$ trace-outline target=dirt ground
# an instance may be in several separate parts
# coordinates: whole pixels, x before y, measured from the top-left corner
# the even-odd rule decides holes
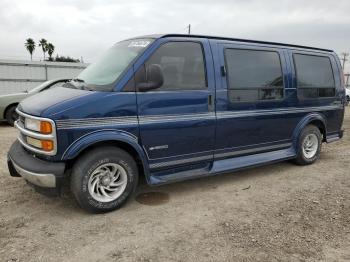
[[[37,193],[20,178],[10,178],[6,165],[6,152],[17,135],[14,129],[1,124],[0,134],[0,261],[255,261],[350,261],[350,131],[345,133],[343,140],[330,144],[324,144],[320,160],[315,165],[299,167],[289,162],[285,162],[221,176],[201,179],[154,188],[143,184],[139,187],[137,195],[149,192],[163,192],[160,196],[145,202],[145,195],[131,199],[126,206],[119,210],[108,214],[96,215],[87,214],[77,206],[71,194],[67,192],[60,198],[48,198]],[[350,130],[350,108],[348,108],[343,129]]]

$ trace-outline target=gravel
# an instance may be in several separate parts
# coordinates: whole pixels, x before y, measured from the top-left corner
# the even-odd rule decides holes
[[[137,197],[130,200],[127,205],[115,212],[99,215],[88,214],[78,207],[69,191],[65,189],[63,196],[59,198],[48,198],[37,193],[20,178],[10,178],[6,165],[6,152],[18,134],[13,128],[0,124],[0,261],[176,261],[350,261],[350,134],[346,132],[343,139],[334,143],[323,145],[321,159],[311,166],[297,166],[289,162],[284,162],[225,175],[188,181],[160,187],[152,188],[143,183],[138,187]],[[350,111],[348,107],[343,128],[350,131]],[[139,201],[144,196],[148,196],[148,201]],[[157,199],[157,192],[160,192],[161,199]]]

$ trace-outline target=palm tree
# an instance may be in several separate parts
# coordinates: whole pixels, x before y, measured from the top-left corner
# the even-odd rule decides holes
[[[49,57],[49,61],[52,61],[52,55],[54,51],[55,47],[52,43],[48,43],[47,45],[47,49],[46,47]]]
[[[35,49],[35,42],[32,38],[28,38],[27,40],[26,38],[25,46],[29,53],[30,53],[31,59],[32,61],[32,55]]]
[[[39,46],[43,47],[42,48],[43,53],[44,57],[44,61],[45,59],[45,54],[47,50],[47,40],[43,38],[39,41]]]

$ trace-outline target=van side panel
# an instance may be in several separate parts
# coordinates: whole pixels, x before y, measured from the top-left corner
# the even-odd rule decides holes
[[[344,109],[343,97],[342,93],[344,92],[342,87],[339,69],[336,58],[334,57],[332,53],[326,52],[310,51],[290,49],[288,52],[291,63],[293,74],[292,84],[296,91],[296,107],[308,109],[309,113],[313,113],[318,114],[325,120],[326,130],[326,136],[331,136],[340,133],[343,119]],[[298,92],[296,71],[295,67],[294,54],[300,54],[320,56],[324,56],[329,58],[331,62],[335,84],[335,97],[319,98],[305,99],[300,97],[300,95]]]
[[[216,135],[216,144],[215,159],[231,157],[235,157],[240,155],[251,154],[267,151],[276,150],[291,147],[293,131],[300,117],[294,114],[295,94],[295,89],[289,87],[289,62],[283,49],[272,47],[220,41],[212,41],[212,48],[217,55],[214,57],[215,67],[220,68],[225,67],[225,59],[224,55],[225,49],[236,49],[265,51],[278,53],[280,60],[284,85],[284,99],[279,100],[248,102],[231,102],[229,98],[227,75],[223,75],[221,71],[217,71],[216,77],[218,81],[216,93],[217,128]]]

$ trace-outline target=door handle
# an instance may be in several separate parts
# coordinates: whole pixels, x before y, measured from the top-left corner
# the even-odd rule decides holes
[[[211,94],[209,94],[208,97],[208,111],[214,111],[214,96]]]

